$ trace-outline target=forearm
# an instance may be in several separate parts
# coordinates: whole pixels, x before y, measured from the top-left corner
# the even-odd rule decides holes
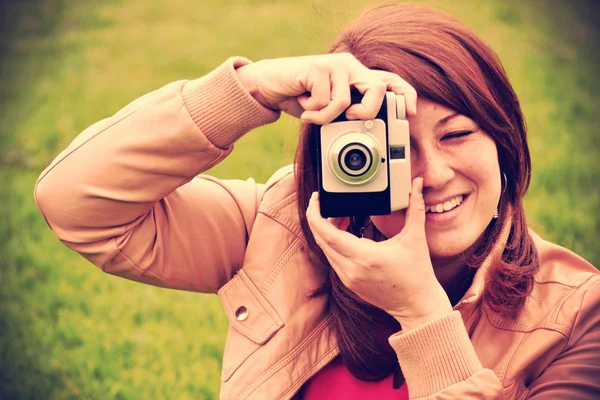
[[[65,240],[70,240],[68,232],[82,228],[111,228],[115,234],[122,231],[123,227],[147,212],[156,202],[201,172],[206,171],[225,157],[231,150],[232,143],[244,133],[257,126],[274,121],[279,115],[262,107],[252,99],[237,80],[231,60],[204,78],[189,82],[181,81],[170,84],[133,102],[115,115],[92,126],[78,136],[68,148],[58,156],[39,178],[35,191],[37,202],[49,224]]]

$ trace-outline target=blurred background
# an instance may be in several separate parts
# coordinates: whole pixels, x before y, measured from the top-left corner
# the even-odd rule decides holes
[[[53,235],[34,205],[32,193],[36,177],[75,136],[92,123],[111,115],[135,98],[175,80],[196,78],[211,71],[231,55],[242,55],[254,60],[321,53],[353,17],[377,2],[354,0],[170,0],[1,0],[0,11],[0,399],[212,399],[218,397],[222,351],[228,322],[217,297],[155,288],[108,276],[63,246]],[[521,100],[528,125],[534,170],[526,206],[531,227],[545,238],[559,243],[599,266],[600,150],[600,104],[598,3],[594,1],[438,0],[423,3],[452,12],[481,36],[499,54]],[[253,132],[242,139],[231,156],[209,173],[222,178],[254,178],[264,182],[276,169],[291,162],[300,123],[285,115],[276,123]]]

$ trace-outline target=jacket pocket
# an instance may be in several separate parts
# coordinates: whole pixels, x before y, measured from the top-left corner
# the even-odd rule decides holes
[[[274,309],[260,292],[242,269],[226,284],[218,292],[219,296],[229,320],[230,324],[223,360],[222,380],[227,381],[245,360],[261,346],[267,342],[285,324]]]

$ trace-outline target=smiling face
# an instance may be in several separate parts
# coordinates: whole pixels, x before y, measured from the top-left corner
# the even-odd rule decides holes
[[[417,116],[409,118],[411,138],[411,162],[412,178],[422,177],[424,181],[423,193],[427,212],[425,226],[428,245],[432,259],[441,261],[452,259],[473,245],[484,231],[492,219],[501,194],[501,179],[496,145],[492,138],[480,129],[473,120],[441,105],[425,99],[419,99],[417,103]],[[405,209],[386,216],[373,216],[372,221],[379,231],[389,238],[400,232],[404,225]]]

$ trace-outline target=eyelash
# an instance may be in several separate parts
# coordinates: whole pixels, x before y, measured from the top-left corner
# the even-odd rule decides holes
[[[474,131],[472,130],[468,130],[466,131],[462,131],[451,133],[443,137],[442,140],[447,140],[451,139],[460,138],[468,135],[474,133]]]

